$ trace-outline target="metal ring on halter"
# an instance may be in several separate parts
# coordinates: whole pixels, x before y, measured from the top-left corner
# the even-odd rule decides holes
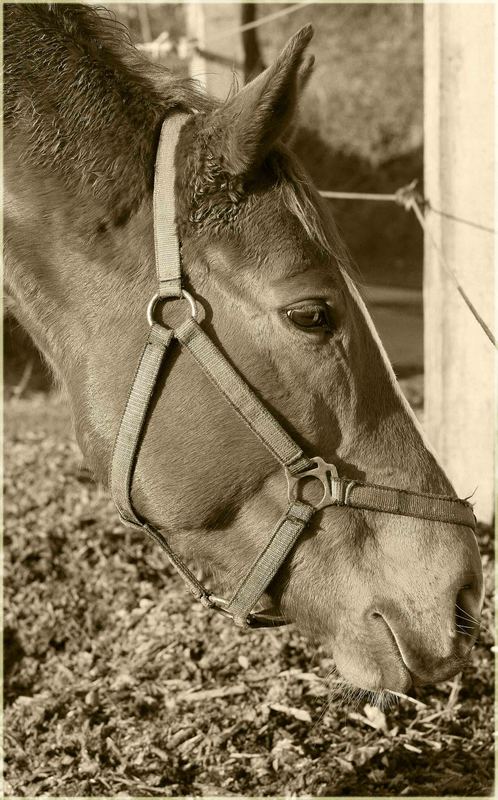
[[[334,484],[332,479],[338,478],[338,471],[336,465],[325,462],[321,457],[315,456],[310,459],[313,463],[312,467],[297,474],[293,474],[285,467],[288,487],[288,496],[289,502],[295,502],[298,498],[298,482],[304,478],[316,478],[321,482],[323,490],[323,494],[320,500],[314,503],[310,503],[316,511],[330,505],[344,505],[344,500],[342,495],[337,495]],[[352,487],[348,484],[346,490],[348,500],[349,494]],[[342,492],[342,483],[338,487],[339,492]]]
[[[165,298],[156,293],[150,301],[147,307],[147,321],[151,327],[154,323],[153,315],[156,304],[161,300],[176,299],[179,298]],[[181,291],[181,297],[189,303],[191,313],[191,317],[196,321],[198,317],[198,302],[190,293],[183,289]]]

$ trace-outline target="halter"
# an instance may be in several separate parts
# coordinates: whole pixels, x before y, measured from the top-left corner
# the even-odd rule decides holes
[[[343,506],[467,526],[475,530],[475,520],[471,506],[467,501],[447,496],[419,493],[340,477],[335,466],[318,457],[308,457],[257,397],[197,322],[198,301],[182,287],[181,258],[175,218],[175,151],[181,128],[189,115],[176,113],[163,123],[156,160],[154,194],[154,230],[158,291],[149,303],[147,316],[150,328],[123,414],[114,447],[111,469],[111,491],[121,518],[125,524],[145,531],[164,551],[192,594],[204,605],[229,618],[240,627],[264,627],[287,624],[287,620],[270,612],[256,613],[252,611],[315,513],[328,506]],[[164,535],[136,513],[131,496],[134,473],[145,421],[165,356],[174,339],[185,348],[227,401],[283,467],[288,481],[288,505],[265,545],[228,601],[211,594],[172,549]],[[161,301],[182,298],[187,301],[190,313],[186,320],[173,330],[154,320],[155,307]],[[310,477],[320,480],[323,490],[322,498],[315,504],[299,500],[299,482]]]

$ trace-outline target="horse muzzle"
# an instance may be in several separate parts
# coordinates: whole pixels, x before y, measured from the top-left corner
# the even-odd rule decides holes
[[[437,683],[449,679],[462,670],[477,639],[480,627],[480,612],[482,601],[482,583],[477,573],[473,582],[460,588],[450,587],[417,611],[413,602],[409,612],[407,606],[386,602],[371,609],[362,616],[361,624],[344,629],[333,645],[334,658],[339,671],[345,679],[363,689],[405,692],[414,686]]]

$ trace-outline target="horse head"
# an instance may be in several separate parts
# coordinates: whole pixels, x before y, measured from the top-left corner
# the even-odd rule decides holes
[[[193,112],[180,132],[175,161],[177,221],[185,283],[202,307],[201,327],[304,452],[320,456],[350,480],[454,499],[454,492],[400,390],[381,343],[350,273],[348,256],[327,209],[289,148],[298,102],[313,67],[307,49],[313,33],[309,25],[297,33],[267,70],[224,103],[215,103],[185,83],[143,64],[119,31],[88,8],[52,6],[52,10],[11,6],[7,14],[6,77],[7,84],[6,207],[7,286],[22,321],[67,387],[80,446],[99,479],[108,480],[114,441],[147,328],[145,309],[155,290],[152,194],[154,159],[161,125],[171,111]],[[474,532],[466,525],[333,504],[317,512],[267,589],[272,605],[331,650],[341,676],[362,689],[405,691],[413,684],[439,681],[459,672],[477,635],[482,595],[481,567]],[[133,500],[135,509],[167,538],[176,551],[210,569],[217,592],[235,587],[265,544],[269,531],[284,511],[287,488],[285,472],[184,349],[173,344],[153,401],[135,469]],[[164,324],[175,326],[185,313],[185,303],[170,302],[162,310]],[[299,483],[302,500],[316,503],[317,483],[311,479]],[[23,34],[23,63],[8,43]],[[51,69],[60,85],[50,85]]]

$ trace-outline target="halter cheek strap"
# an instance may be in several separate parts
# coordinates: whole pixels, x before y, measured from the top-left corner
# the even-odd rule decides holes
[[[176,226],[175,177],[174,154],[180,131],[187,118],[185,114],[174,114],[163,124],[160,136],[155,165],[153,204],[154,224],[155,259],[158,282],[158,298],[180,298],[182,292],[181,259]]]
[[[115,443],[111,467],[111,492],[123,522],[146,532],[164,551],[192,594],[205,605],[232,619],[240,627],[259,627],[286,624],[286,620],[271,613],[252,613],[253,609],[279,570],[303,531],[317,511],[328,506],[345,506],[463,525],[474,529],[475,520],[470,503],[456,498],[418,493],[365,483],[339,477],[335,466],[318,457],[308,458],[258,398],[197,322],[197,301],[182,288],[181,257],[176,228],[174,154],[180,131],[189,115],[175,114],[163,123],[156,161],[154,196],[154,229],[158,292],[152,299],[147,310],[150,328],[123,414]],[[133,476],[143,436],[144,424],[165,357],[173,339],[185,348],[230,405],[284,468],[288,482],[288,505],[263,549],[256,558],[229,601],[213,596],[173,551],[163,533],[152,526],[135,511],[132,500]],[[190,307],[190,318],[173,330],[154,321],[154,309],[159,300],[186,299]],[[323,495],[319,503],[311,504],[299,500],[299,482],[304,478],[315,478],[322,483]]]

